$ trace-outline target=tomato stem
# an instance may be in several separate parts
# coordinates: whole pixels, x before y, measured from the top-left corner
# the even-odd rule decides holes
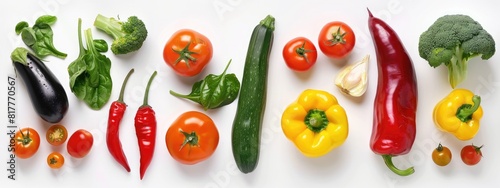
[[[196,52],[189,51],[189,47],[191,43],[191,41],[181,50],[176,50],[172,48],[173,51],[179,54],[179,56],[176,60],[173,65],[175,66],[176,65],[181,61],[183,61],[185,62],[187,67],[190,68],[190,64],[189,61],[196,61],[196,58],[191,55],[192,54],[196,54]]]
[[[313,52],[313,50],[305,49],[305,47],[306,41],[303,41],[302,46],[296,49],[296,53],[300,56],[304,58],[306,62],[307,63],[309,64],[310,63],[307,57],[307,53],[312,52]]]
[[[179,151],[183,149],[185,145],[189,144],[189,146],[198,146],[198,137],[195,131],[193,131],[190,133],[185,132],[181,130],[180,131],[185,137],[184,141],[179,150]]]
[[[408,168],[404,170],[399,169],[396,167],[395,166],[392,161],[392,156],[390,155],[382,155],[383,158],[385,163],[389,169],[398,175],[402,176],[406,176],[410,175],[414,173],[414,168],[412,167]]]
[[[347,33],[348,32],[341,33],[341,26],[339,26],[336,32],[332,33],[332,39],[328,40],[329,44],[327,45],[332,46],[339,44],[345,44],[346,42],[344,38],[344,37]]]
[[[22,138],[23,139],[17,139],[17,141],[22,143],[22,145],[27,145],[32,142],[32,138],[31,140],[29,133],[29,129],[27,129],[27,134],[25,135],[22,130],[19,130],[21,134]]]
[[[439,143],[438,147],[435,149],[439,152],[442,152],[443,151],[443,147],[441,143]]]

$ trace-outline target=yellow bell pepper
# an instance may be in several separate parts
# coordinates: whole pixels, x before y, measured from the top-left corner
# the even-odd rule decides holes
[[[283,113],[281,121],[282,129],[286,137],[293,142],[298,149],[306,156],[311,157],[318,157],[326,154],[333,149],[343,144],[348,135],[348,120],[344,108],[339,105],[337,99],[331,94],[325,91],[308,89],[302,92],[296,101],[287,107]]]
[[[447,96],[436,105],[433,112],[433,116],[434,122],[438,129],[442,131],[452,133],[456,137],[461,140],[469,140],[473,138],[477,133],[479,129],[480,125],[480,120],[483,115],[483,111],[480,105],[481,99],[479,96],[475,95],[470,91],[466,89],[455,89]]]

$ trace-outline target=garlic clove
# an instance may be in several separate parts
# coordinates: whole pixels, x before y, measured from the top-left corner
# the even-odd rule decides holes
[[[340,72],[337,76],[335,80],[335,85],[338,87],[340,91],[348,95],[356,97],[362,96],[365,92],[367,88],[367,80],[369,56],[370,55],[366,55],[362,60],[353,64],[347,66],[340,70]]]

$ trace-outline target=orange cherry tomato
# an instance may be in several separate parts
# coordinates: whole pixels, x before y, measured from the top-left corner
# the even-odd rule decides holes
[[[165,140],[168,151],[174,159],[183,164],[192,165],[205,160],[211,156],[215,151],[218,145],[219,139],[219,133],[212,119],[203,113],[195,111],[190,111],[182,114],[175,120],[169,128],[165,136]]]
[[[91,133],[85,130],[81,129],[79,129],[72,134],[68,141],[67,146],[67,150],[70,155],[75,158],[82,158],[86,156],[90,151],[92,147],[93,143],[93,137]]]
[[[19,158],[24,159],[30,158],[31,157],[38,151],[40,144],[40,138],[38,133],[35,129],[31,128],[22,128],[21,130],[16,132],[14,140],[15,140],[13,153]]]
[[[316,63],[317,57],[317,53],[316,48],[312,42],[308,39],[304,37],[298,37],[291,40],[284,46],[283,51],[283,57],[287,66],[291,69],[297,71],[304,71],[308,70]]]
[[[67,140],[68,134],[67,130],[63,125],[59,124],[54,124],[56,125],[53,125],[47,130],[46,135],[46,139],[48,143],[54,146],[58,146],[62,144]]]
[[[436,165],[440,166],[444,166],[448,165],[451,161],[452,157],[452,154],[449,148],[440,144],[439,144],[437,148],[433,150],[432,155],[432,159]]]
[[[327,23],[323,28],[322,28],[318,38],[318,45],[321,51],[327,56],[331,58],[339,59],[343,58],[349,54],[350,54],[354,47],[355,46],[356,38],[354,33],[350,26],[343,22],[337,21]]]
[[[163,56],[164,60],[178,75],[185,76],[194,76],[200,73],[210,61],[213,55],[213,48],[211,42],[207,37],[200,33],[196,31],[188,29],[181,29],[173,34],[166,44],[163,51]]]
[[[65,160],[63,156],[58,152],[52,152],[52,153],[48,155],[47,159],[47,163],[49,167],[53,169],[57,169],[61,168],[64,164]]]

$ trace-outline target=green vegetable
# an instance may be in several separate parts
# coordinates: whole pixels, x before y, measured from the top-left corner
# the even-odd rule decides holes
[[[81,18],[78,21],[78,35],[80,52],[78,58],[68,66],[68,71],[70,79],[70,88],[77,98],[84,101],[89,107],[95,110],[101,109],[108,101],[110,97],[112,89],[112,80],[110,75],[111,61],[104,55],[100,54],[96,47],[95,41],[92,37],[92,33],[90,28],[84,31],[87,49],[84,48],[82,40],[81,25]]]
[[[266,101],[266,92],[269,57],[273,41],[275,19],[269,15],[259,23],[254,29],[250,40],[245,63],[240,94],[239,95],[238,103],[232,129],[232,149],[234,158],[240,171],[244,173],[250,173],[256,168],[259,156],[261,128],[263,119]]]
[[[139,50],[142,46],[147,37],[148,33],[147,29],[143,21],[134,16],[128,17],[127,21],[123,22],[114,18],[109,18],[102,15],[98,14],[94,22],[94,26],[112,36],[114,40],[111,45],[111,51],[115,54],[126,54],[135,51]]]
[[[495,52],[495,42],[491,35],[476,21],[466,15],[446,15],[439,18],[428,28],[428,30],[422,33],[419,40],[419,51],[420,57],[427,60],[432,67],[437,67],[444,63],[448,68],[449,81],[453,89],[466,78],[468,62],[472,57],[480,56],[484,60],[491,58]]]
[[[53,40],[53,32],[50,26],[56,22],[57,18],[54,16],[47,15],[43,15],[38,18],[32,28],[30,28],[28,23],[24,21],[19,22],[15,27],[15,31],[17,35],[21,35],[23,41],[28,47],[32,49],[37,56],[42,58],[51,55],[63,59],[68,56],[67,54],[58,50],[54,47]]]
[[[105,40],[101,39],[94,39],[94,46],[98,52],[103,53],[107,52],[109,48],[107,42]]]
[[[229,61],[223,73],[220,75],[208,74],[204,79],[197,82],[193,85],[191,93],[188,95],[183,95],[172,91],[169,93],[177,97],[189,99],[202,105],[205,110],[218,108],[230,104],[237,98],[240,87],[240,83],[238,79],[235,74],[226,74],[227,69],[232,61]]]

